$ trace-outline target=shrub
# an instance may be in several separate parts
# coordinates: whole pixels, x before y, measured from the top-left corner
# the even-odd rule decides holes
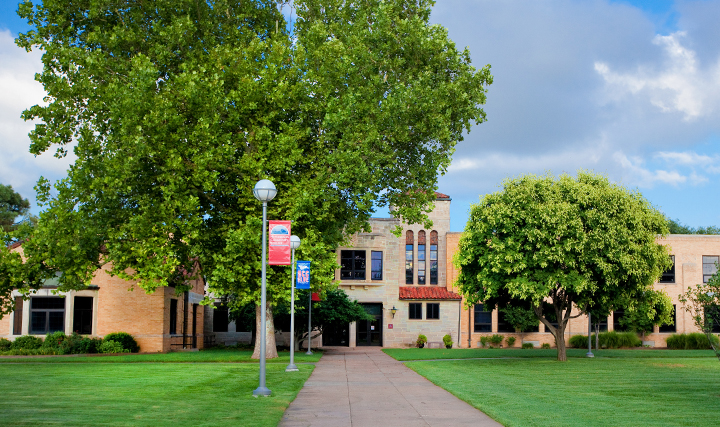
[[[521,347],[523,349],[533,349],[534,347],[535,346],[531,343],[523,343]]]
[[[99,353],[107,354],[120,353],[129,353],[130,351],[124,348],[122,344],[118,342],[111,340],[104,340],[98,349]]]
[[[30,350],[39,349],[43,345],[43,341],[41,338],[29,335],[21,336],[16,338],[12,345],[12,350],[21,350],[19,349]]]
[[[11,341],[4,338],[0,338],[0,352],[2,352],[10,350],[12,346],[12,342]]]
[[[484,348],[484,347],[488,347],[487,346],[490,341],[490,337],[486,336],[481,336],[480,339],[481,346]]]
[[[130,334],[123,332],[116,332],[108,334],[104,337],[104,341],[114,341],[120,343],[123,347],[125,349],[133,353],[137,353],[140,349],[135,339]]]
[[[569,346],[572,348],[583,348],[587,347],[588,343],[588,337],[583,335],[572,335],[569,341]]]
[[[58,354],[58,350],[53,348],[40,347],[36,349],[11,349],[5,352],[1,352],[2,355],[54,355]]]
[[[495,334],[490,337],[490,341],[492,344],[497,346],[501,344],[503,340],[503,336],[498,334]]]
[[[516,337],[512,336],[510,336],[505,339],[507,340],[505,340],[508,347],[513,347],[516,341]]]
[[[61,330],[56,332],[47,334],[44,342],[42,346],[44,348],[60,349],[61,345],[66,338],[66,335]]]
[[[418,348],[422,348],[427,342],[427,338],[425,335],[421,334],[420,334],[417,339],[416,342]]]
[[[642,345],[642,341],[638,337],[636,333],[630,332],[624,332],[620,333],[613,331],[602,333],[599,336],[600,346],[603,348],[622,348],[639,347]]]
[[[541,346],[542,349],[550,349],[551,347],[552,346],[548,343],[543,343]]]
[[[74,332],[72,335],[68,337],[61,343],[60,350],[60,354],[89,354],[98,352],[98,347],[102,344],[103,340],[99,338],[95,338],[85,337]]]
[[[446,348],[451,348],[453,344],[452,337],[448,334],[446,334],[443,338],[444,346],[445,344]]]
[[[710,344],[706,335],[702,333],[694,333],[686,334],[671,334],[666,341],[668,349],[710,349]],[[718,344],[718,337],[711,335],[713,340],[716,345]]]

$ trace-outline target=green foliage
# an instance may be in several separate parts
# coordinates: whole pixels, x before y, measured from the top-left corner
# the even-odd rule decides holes
[[[535,346],[531,343],[523,343],[521,347],[523,349],[533,349],[534,347]]]
[[[261,177],[273,180],[279,193],[268,205],[269,217],[293,220],[293,232],[303,240],[296,257],[313,261],[313,291],[332,289],[336,247],[354,233],[366,228],[376,206],[394,205],[393,215],[407,222],[431,225],[426,214],[432,207],[438,177],[447,171],[455,145],[473,125],[485,121],[486,88],[492,81],[489,65],[476,71],[467,50],[458,50],[442,26],[430,23],[430,1],[376,0],[343,2],[295,0],[295,22],[289,27],[274,0],[240,1],[157,1],[150,6],[136,1],[71,2],[48,0],[20,4],[19,13],[33,28],[15,40],[20,47],[43,51],[43,70],[37,77],[47,93],[48,103],[27,108],[22,118],[38,121],[30,136],[32,153],[65,156],[71,145],[77,158],[64,179],[54,184],[43,178],[38,183],[38,200],[44,209],[33,238],[22,246],[28,258],[25,268],[39,271],[19,271],[18,258],[0,260],[1,277],[17,277],[16,288],[33,289],[56,271],[63,271],[58,290],[83,289],[102,265],[108,265],[110,274],[134,281],[146,292],[168,284],[184,291],[188,277],[206,276],[213,294],[231,297],[231,310],[259,300],[261,204],[252,196],[252,187]],[[275,266],[268,268],[268,294],[271,306],[289,299],[289,267]],[[0,281],[1,291],[11,286]]]
[[[98,338],[92,338],[74,333],[61,342],[60,350],[60,354],[89,354],[98,353],[98,349],[105,340]]]
[[[620,304],[624,309],[624,314],[620,321],[621,326],[626,330],[643,334],[653,331],[655,325],[660,326],[673,323],[673,306],[671,300],[665,291],[647,290],[643,299],[637,301],[633,300]]]
[[[599,334],[599,340],[601,348],[606,348],[610,349],[619,348],[630,348],[642,346],[642,340],[633,332],[620,332],[610,331]],[[584,345],[588,345],[586,341]]]
[[[43,355],[55,355],[60,354],[58,349],[52,348],[41,347],[39,348],[31,349],[15,348],[11,348],[10,350],[0,353],[0,355],[13,356],[17,356],[26,355],[30,356]]]
[[[489,337],[489,341],[495,346],[499,346],[502,342],[503,340],[503,336],[499,334],[493,334],[493,335]]]
[[[97,348],[98,353],[106,354],[129,353],[130,351],[124,348],[123,344],[116,341],[110,340],[103,340],[102,344]]]
[[[550,349],[551,347],[552,346],[548,343],[544,343],[541,345],[541,349]]]
[[[516,337],[512,336],[509,336],[505,339],[507,347],[513,347],[516,341]]]
[[[17,349],[32,350],[41,348],[43,344],[43,339],[41,338],[30,335],[26,335],[18,337],[14,340],[12,345],[12,349]]]
[[[116,332],[105,335],[103,342],[113,341],[117,342],[121,344],[123,348],[129,352],[135,353],[139,352],[140,348],[133,336],[127,333],[123,332]]]
[[[23,199],[21,195],[13,190],[12,186],[0,184],[0,230],[7,232],[12,231],[17,225],[15,222],[16,218],[20,216],[26,215],[29,210],[30,206],[28,199]]]
[[[540,177],[528,175],[505,181],[502,191],[483,196],[473,207],[454,261],[460,271],[458,286],[470,304],[480,303],[502,307],[530,305],[542,323],[554,331],[542,302],[547,300],[551,302],[550,311],[558,318],[559,330],[554,333],[558,350],[558,360],[566,360],[563,337],[573,306],[591,307],[596,300],[604,306],[611,306],[620,301],[642,300],[653,284],[671,264],[667,249],[656,242],[657,236],[668,234],[667,221],[642,195],[610,182],[606,177],[579,170],[576,178],[564,174],[556,178],[551,175]]]
[[[427,338],[425,335],[421,334],[420,334],[417,339],[416,342],[417,347],[420,347],[425,346],[423,345],[427,343]]]
[[[674,219],[667,218],[668,226],[670,234],[687,234],[710,235],[716,235],[720,234],[720,227],[712,226],[704,227],[700,227],[694,228],[681,223],[678,219],[672,220]]]
[[[47,334],[43,343],[42,348],[51,348],[59,351],[63,343],[67,338],[63,331],[55,331],[57,332]]]
[[[451,348],[453,344],[452,337],[448,334],[446,334],[443,338],[443,342],[446,348]]]
[[[710,340],[709,340],[707,335],[703,333],[691,333],[687,334],[684,333],[680,334],[671,334],[666,340],[667,347],[670,349],[679,350],[683,350],[708,349],[712,348],[711,343],[711,339],[714,346],[717,347],[720,341],[716,335],[710,335]]]
[[[509,306],[499,309],[504,315],[505,321],[522,333],[530,330],[533,328],[537,327],[539,321],[534,311],[526,303],[526,306]]]
[[[588,336],[582,335],[573,335],[572,337],[571,335],[569,342],[569,346],[572,348],[583,348],[588,346]]]
[[[12,342],[11,341],[4,338],[0,338],[0,352],[2,352],[10,350],[12,346]]]
[[[705,335],[716,356],[720,361],[720,345],[716,345],[712,335],[713,330],[717,327],[720,327],[720,275],[716,273],[709,279],[708,283],[698,284],[694,287],[689,287],[684,294],[681,294],[679,300],[683,304],[683,308],[691,314],[694,323]]]
[[[487,347],[490,341],[490,337],[488,336],[482,336],[480,337],[480,341],[482,348]]]

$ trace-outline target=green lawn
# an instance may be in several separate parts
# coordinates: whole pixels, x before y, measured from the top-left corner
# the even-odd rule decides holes
[[[254,363],[223,363],[229,358],[231,362],[244,362],[250,357],[242,352],[230,350],[131,356],[34,358],[29,362],[20,362],[16,359],[0,359],[0,395],[4,403],[0,425],[41,425],[45,424],[68,425],[209,425],[276,426],[288,405],[292,402],[315,367],[310,364],[303,364],[305,355],[296,355],[300,372],[284,373],[287,362],[267,361],[267,385],[274,393],[268,398],[252,398],[252,391],[258,386],[258,365]]]
[[[402,361],[418,360],[449,359],[492,358],[556,358],[557,351],[553,349],[445,349],[424,349],[410,348],[408,349],[384,349],[383,351],[395,359]],[[712,350],[672,350],[638,349],[631,350],[617,349],[592,350],[597,358],[679,358],[696,358],[715,357]],[[588,349],[567,349],[568,358],[585,358]]]
[[[443,360],[407,362],[407,366],[479,409],[506,426],[716,426],[720,424],[718,410],[720,406],[720,364],[710,351],[684,351],[601,350],[596,358],[573,357],[563,364],[554,360],[554,350],[550,350],[544,358],[541,354],[512,359],[460,360]],[[469,349],[463,357],[487,357],[486,352],[507,356],[503,350],[485,350],[475,354]],[[409,350],[387,351],[388,355],[403,354],[406,358],[417,353]],[[520,350],[506,350],[513,356],[512,352],[524,353]]]

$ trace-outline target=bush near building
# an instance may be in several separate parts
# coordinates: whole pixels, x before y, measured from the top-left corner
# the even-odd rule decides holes
[[[703,333],[691,333],[687,334],[684,333],[680,334],[673,334],[666,339],[667,347],[670,349],[684,349],[688,350],[695,349],[703,349],[703,350],[711,348],[711,346],[707,336]],[[717,347],[720,340],[716,335],[710,335],[711,339],[713,339],[715,346]]]
[[[620,348],[630,348],[642,346],[642,342],[634,332],[623,332],[619,333],[611,330],[610,332],[600,333],[599,338],[600,347],[609,349]],[[571,348],[583,348],[587,347],[588,340],[588,336],[584,335],[573,335],[570,339],[569,343]]]
[[[18,337],[13,341],[0,338],[0,355],[55,355],[109,353],[138,353],[139,347],[132,335],[124,332],[117,332],[106,335],[104,339],[85,336],[75,333],[67,337],[63,332],[56,332],[47,335],[45,339],[30,335]]]

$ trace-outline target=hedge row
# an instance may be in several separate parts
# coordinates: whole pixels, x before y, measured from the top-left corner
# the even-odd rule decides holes
[[[711,347],[707,336],[702,333],[693,333],[687,334],[681,333],[683,334],[672,334],[666,339],[667,347],[670,349],[710,349]],[[710,335],[710,336],[717,348],[720,340],[716,335]]]
[[[107,353],[138,352],[139,347],[135,339],[129,334],[123,332],[111,333],[102,338],[85,337],[76,333],[67,336],[62,332],[56,332],[47,335],[45,339],[31,335],[21,336],[12,341],[0,337],[0,355],[53,355]]]
[[[599,343],[601,348],[623,348],[640,347],[642,342],[635,333],[629,332],[623,332],[619,333],[614,331],[599,333]],[[570,347],[577,348],[586,348],[588,344],[588,336],[582,335],[573,335],[569,340]],[[592,338],[594,348],[595,342],[595,334]]]

